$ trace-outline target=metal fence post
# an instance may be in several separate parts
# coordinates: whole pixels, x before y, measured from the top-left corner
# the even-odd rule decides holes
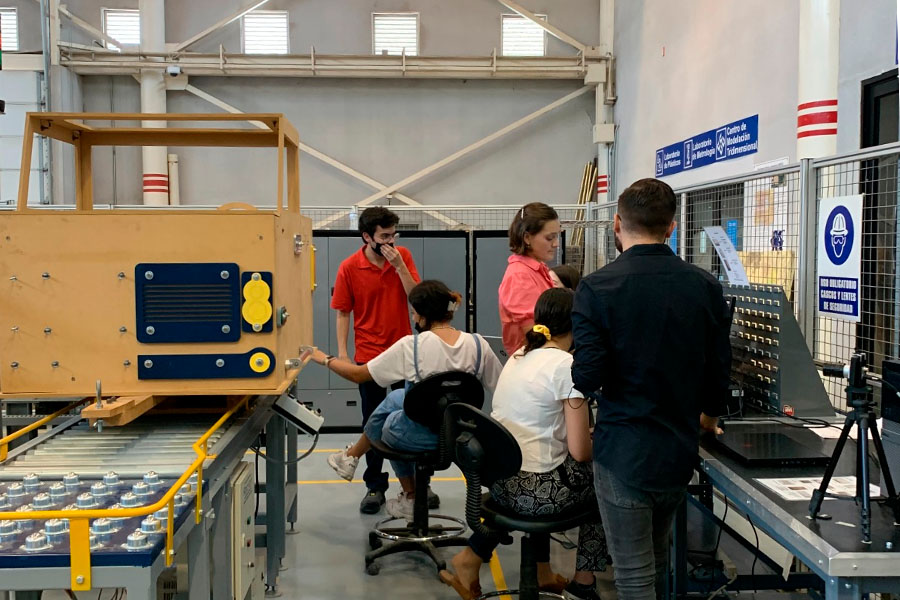
[[[678,240],[679,256],[684,260],[686,260],[686,248],[687,226],[687,206],[686,208],[688,194],[683,192],[680,196],[681,201],[679,221],[678,227],[680,231]]]
[[[595,203],[591,201],[586,203],[584,230],[584,273],[589,274],[597,270],[598,239],[597,239],[599,228],[596,223],[598,216]],[[593,234],[589,236],[589,230],[593,230]]]
[[[798,261],[797,288],[797,307],[798,323],[810,351],[814,353],[815,343],[815,324],[816,302],[815,296],[816,282],[817,215],[816,170],[811,159],[802,159],[800,163],[800,193]]]

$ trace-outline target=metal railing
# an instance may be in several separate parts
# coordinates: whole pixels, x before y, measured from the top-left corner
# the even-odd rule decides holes
[[[197,473],[197,494],[195,498],[195,522],[199,524],[202,519],[203,464],[210,458],[208,444],[210,437],[241,409],[246,409],[252,396],[246,395],[222,416],[200,437],[191,446],[197,457],[158,501],[150,505],[132,508],[122,508],[63,510],[41,510],[25,512],[0,512],[0,520],[34,520],[67,519],[69,524],[71,591],[87,591],[91,589],[90,521],[98,518],[119,519],[148,516],[165,507],[168,512],[166,527],[165,556],[166,566],[171,566],[174,560],[174,503],[175,495],[193,474]],[[0,440],[0,462],[6,459],[9,443],[49,422],[54,418],[91,400],[85,399],[76,402],[47,417]]]
[[[749,278],[754,283],[783,286],[816,362],[846,363],[854,352],[865,351],[874,372],[880,372],[882,360],[900,357],[900,269],[897,264],[900,241],[900,212],[898,208],[898,163],[900,144],[889,145],[716,180],[677,189],[680,204],[676,217],[679,221],[679,253],[683,259],[724,278],[724,271],[703,227],[720,226],[727,230],[740,254]],[[863,200],[861,287],[861,317],[859,323],[817,314],[816,288],[817,232],[819,198],[862,194]],[[836,409],[846,409],[842,382],[824,378],[825,385]]]

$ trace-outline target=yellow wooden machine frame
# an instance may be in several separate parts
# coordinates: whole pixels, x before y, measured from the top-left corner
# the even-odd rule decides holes
[[[300,215],[298,132],[282,115],[67,113],[28,113],[26,120],[22,163],[28,173],[35,133],[75,146],[76,210],[67,207],[28,207],[28,177],[21,177],[17,210],[0,214],[0,396],[57,397],[93,395],[97,380],[102,382],[103,395],[138,399],[166,395],[226,395],[280,393],[297,374],[299,347],[312,344],[312,296],[315,262],[311,220]],[[241,203],[224,204],[217,210],[169,209],[163,208],[93,210],[92,148],[106,146],[163,146],[268,147],[277,149],[277,200],[274,212]],[[279,313],[265,330],[246,331],[229,343],[209,339],[188,343],[181,340],[154,344],[138,341],[135,301],[139,279],[135,264],[238,264],[241,274],[265,272],[272,278],[271,297],[261,314]],[[151,364],[147,357],[218,356],[226,356],[229,369],[241,359],[246,376],[228,374],[221,377],[149,379],[139,375],[140,364]],[[147,121],[169,121],[169,128],[93,126],[98,121]],[[226,122],[222,127],[184,127],[187,122]],[[248,288],[244,283],[242,318],[247,320]],[[94,418],[110,418],[112,414],[97,414]]]
[[[300,215],[298,133],[282,115],[67,113],[29,113],[26,120],[21,173],[30,171],[34,135],[42,135],[75,146],[76,207],[31,208],[27,205],[29,177],[21,177],[16,211],[0,213],[0,271],[25,269],[17,273],[5,273],[0,300],[0,397],[92,396],[96,378],[103,380],[103,396],[135,395],[84,408],[81,416],[125,423],[152,407],[162,395],[226,395],[228,409],[192,447],[197,457],[154,505],[123,509],[29,511],[27,519],[69,519],[72,591],[91,590],[90,519],[146,516],[162,508],[168,508],[165,554],[167,566],[173,562],[173,513],[175,492],[196,472],[201,483],[210,437],[240,411],[248,410],[255,395],[284,393],[301,368],[300,347],[311,344],[315,257],[310,220]],[[121,356],[138,351],[139,342],[118,329],[120,340],[110,342],[111,325],[133,316],[134,286],[128,284],[128,269],[115,265],[139,262],[235,262],[252,270],[272,271],[274,300],[285,303],[293,317],[266,334],[258,333],[252,344],[269,346],[276,359],[271,375],[253,380],[225,380],[145,381],[115,373],[109,365],[125,368]],[[250,205],[225,204],[218,210],[93,210],[92,148],[108,146],[139,146],[271,147],[277,149],[277,202],[275,211],[259,210]],[[267,128],[138,127],[95,127],[86,121],[261,122]],[[0,463],[6,459],[10,442],[91,401],[86,397],[0,440]],[[38,381],[50,373],[50,388],[31,392],[15,384],[16,370],[31,361],[43,361],[28,381]],[[170,351],[210,351],[224,344],[159,344]],[[200,523],[202,483],[197,487],[195,518]],[[0,512],[0,519],[22,520],[27,513]],[[55,356],[66,357],[48,371],[43,364]],[[13,369],[10,352],[20,352],[23,360]],[[162,242],[162,250],[147,250],[146,241]],[[60,325],[41,329],[40,323],[51,318]],[[25,345],[16,342],[15,335],[33,336]]]

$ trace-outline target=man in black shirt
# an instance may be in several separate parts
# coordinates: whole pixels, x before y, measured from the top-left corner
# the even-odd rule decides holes
[[[577,290],[572,314],[575,352],[572,374],[575,387],[586,395],[599,391],[597,422],[593,437],[595,487],[615,568],[619,600],[652,599],[663,592],[670,529],[676,508],[683,499],[697,461],[699,429],[717,431],[717,417],[727,396],[731,362],[729,338],[730,315],[719,282],[708,273],[679,259],[664,242],[673,232],[676,198],[668,184],[655,179],[643,179],[634,183],[620,195],[614,226],[617,247],[622,254],[612,263],[583,279]]]

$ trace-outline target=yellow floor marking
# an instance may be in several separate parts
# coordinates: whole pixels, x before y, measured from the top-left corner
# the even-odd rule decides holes
[[[324,484],[347,483],[364,483],[363,479],[354,479],[353,481],[349,482],[343,479],[332,479],[330,480],[299,480],[297,484]],[[460,482],[465,480],[461,477],[432,477],[430,481],[437,482]],[[398,478],[390,478],[388,482],[398,482]]]
[[[314,449],[312,453],[333,453],[341,451],[343,449]],[[298,450],[298,455],[306,454],[307,450],[305,449],[301,450]],[[244,455],[250,455],[254,454],[252,450],[247,450]]]
[[[489,566],[494,582],[496,591],[508,589],[500,562],[496,551],[492,554]],[[510,595],[500,595],[501,600],[511,600]]]

